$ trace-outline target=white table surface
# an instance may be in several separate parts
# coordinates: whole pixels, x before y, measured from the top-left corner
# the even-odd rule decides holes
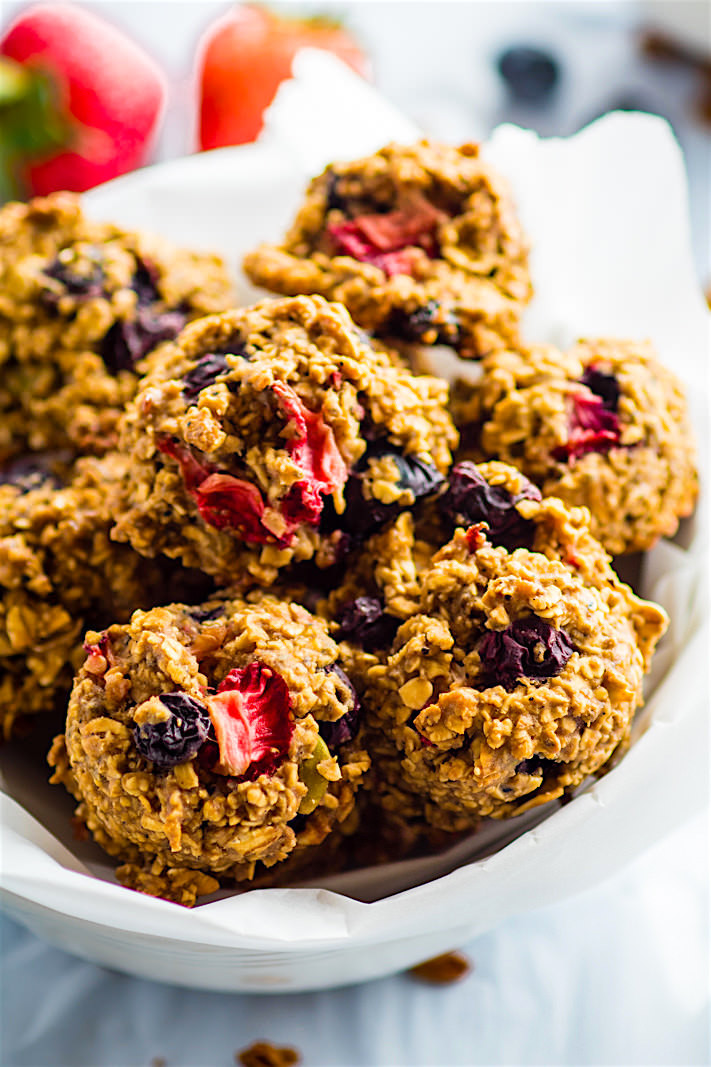
[[[463,947],[475,965],[470,977],[445,989],[419,985],[402,976],[331,992],[269,997],[192,992],[127,977],[78,960],[45,944],[7,918],[1,919],[0,1062],[5,1067],[147,1067],[159,1056],[171,1067],[229,1067],[236,1052],[259,1038],[298,1047],[306,1067],[417,1067],[421,1065],[693,1065],[711,1063],[709,1040],[708,826],[700,817],[665,840],[611,880],[561,904],[506,923]],[[345,13],[371,51],[380,89],[433,135],[453,140],[476,139],[504,119],[532,125],[544,134],[572,132],[621,96],[643,96],[674,122],[689,168],[697,263],[703,283],[711,277],[709,242],[709,130],[690,119],[691,76],[681,71],[650,68],[638,59],[632,35],[642,4],[384,3],[318,4]],[[190,55],[195,34],[225,7],[217,3],[136,1],[90,5],[127,28],[150,49],[179,83],[157,151],[162,159],[191,150],[184,116],[189,94]],[[502,42],[552,45],[565,64],[562,92],[550,109],[520,111],[508,105],[489,61]],[[22,5],[4,3],[3,23]]]

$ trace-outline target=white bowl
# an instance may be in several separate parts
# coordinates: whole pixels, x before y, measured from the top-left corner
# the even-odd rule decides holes
[[[73,841],[69,820],[73,802],[61,791],[48,785],[40,757],[10,745],[0,755],[4,790],[0,812],[3,837],[0,888],[7,912],[44,938],[76,954],[132,974],[205,989],[277,992],[325,988],[385,975],[446,950],[512,916],[582,890],[614,872],[707,802],[705,606],[699,592],[705,526],[699,517],[675,544],[662,543],[647,557],[641,591],[663,601],[673,622],[657,657],[644,712],[637,719],[635,745],[617,767],[566,805],[493,826],[443,856],[325,879],[318,887],[226,893],[191,910],[117,886],[110,863],[93,844]],[[694,275],[689,243],[683,160],[665,123],[649,116],[612,115],[567,141],[542,141],[530,132],[507,127],[495,133],[485,152],[510,179],[532,244],[536,293],[527,322],[528,338],[565,343],[581,335],[651,336],[665,361],[690,381],[701,374],[707,343],[708,319]],[[278,238],[300,196],[308,172],[273,132],[270,142],[201,155],[150,168],[97,189],[85,199],[92,214],[155,230],[185,244],[221,251],[237,271],[241,255],[259,240]],[[353,156],[378,146],[369,142],[365,120],[353,134]]]

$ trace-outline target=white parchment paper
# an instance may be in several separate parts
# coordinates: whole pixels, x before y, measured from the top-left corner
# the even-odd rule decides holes
[[[645,560],[641,592],[662,602],[673,620],[650,677],[648,702],[638,721],[636,743],[618,767],[563,808],[556,806],[506,823],[494,823],[445,855],[337,876],[314,887],[229,893],[189,911],[117,886],[110,863],[93,844],[73,841],[68,819],[73,802],[48,784],[38,762],[12,746],[0,753],[2,849],[1,888],[16,902],[96,925],[97,929],[166,938],[166,945],[234,946],[263,952],[392,942],[444,930],[482,932],[506,917],[562,898],[608,876],[708,802],[708,644],[705,563],[707,540],[704,504],[673,543],[662,542]],[[709,318],[692,265],[683,158],[665,121],[648,115],[612,114],[567,140],[542,140],[531,132],[511,127],[498,128],[485,148],[487,158],[509,178],[533,248],[532,265],[536,294],[524,324],[527,339],[565,344],[583,335],[612,334],[652,338],[662,357],[688,384],[703,460],[706,456],[706,371],[709,352]],[[282,87],[263,137],[256,145],[215,151],[141,171],[96,190],[85,199],[93,215],[151,229],[178,241],[223,253],[238,275],[241,256],[258,241],[279,238],[311,176],[331,159],[354,157],[376,149],[389,140],[413,140],[417,130],[331,56],[306,52],[297,57],[294,80]]]

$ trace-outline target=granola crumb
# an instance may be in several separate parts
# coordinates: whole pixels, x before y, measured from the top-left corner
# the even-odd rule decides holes
[[[257,1041],[247,1048],[235,1054],[235,1062],[242,1067],[290,1067],[301,1062],[301,1057],[298,1051],[290,1047],[277,1047],[269,1042]]]
[[[467,976],[474,969],[471,960],[461,952],[454,951],[430,959],[409,969],[406,974],[417,980],[437,985],[451,984],[460,980]]]

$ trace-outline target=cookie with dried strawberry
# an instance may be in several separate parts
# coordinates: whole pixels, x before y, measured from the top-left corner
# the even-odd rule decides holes
[[[482,159],[477,145],[451,147],[422,141],[410,146],[390,144],[373,155],[356,161],[333,163],[311,182],[303,203],[281,245],[262,244],[246,256],[243,268],[254,283],[280,294],[317,293],[345,304],[357,324],[396,345],[449,345],[465,358],[477,358],[517,342],[519,319],[532,293],[528,264],[528,250],[506,182]]]
[[[698,490],[696,452],[683,386],[673,372],[660,363],[650,342],[609,339],[582,340],[565,354],[545,345],[493,354],[482,363],[482,377],[475,385],[457,384],[452,410],[462,436],[462,454],[512,463],[540,487],[544,495],[553,495],[572,505],[590,509],[592,532],[612,555],[649,550],[661,536],[674,536],[680,519],[692,513]]]
[[[642,680],[667,621],[662,609],[638,597],[615,574],[607,554],[589,532],[587,511],[542,495],[519,471],[498,462],[476,465],[465,460],[451,470],[446,490],[430,504],[421,524],[406,516],[365,546],[366,559],[329,598],[326,607],[340,641],[345,668],[361,696],[373,768],[368,786],[373,805],[381,808],[383,825],[403,839],[409,826],[414,847],[435,828],[451,835],[473,827],[481,816],[505,817],[565,795],[624,750],[635,711],[642,703]]]
[[[179,249],[159,238],[86,218],[78,196],[61,193],[23,203],[10,202],[0,209],[0,461],[30,450],[65,448],[100,454],[115,444],[117,417],[136,390],[142,359],[160,344],[175,337],[190,319],[231,306],[233,289],[224,264],[215,256]]]
[[[344,308],[317,297],[295,297],[269,301],[193,323],[154,361],[125,417],[121,446],[130,459],[129,472],[115,506],[115,536],[147,556],[160,552],[197,567],[227,583],[255,580],[268,585],[288,564],[311,560],[321,570],[341,561],[370,534],[440,488],[457,438],[446,408],[447,383],[400,369],[355,326]]]
[[[117,874],[125,885],[186,904],[223,883],[245,880],[322,842],[333,826],[347,818],[369,761],[358,740],[360,707],[326,623],[291,601],[258,592],[245,599],[213,599],[195,608],[177,604],[133,614],[129,624],[87,634],[87,656],[73,686],[65,734],[55,740],[49,761],[56,769],[53,781],[63,783],[80,802],[76,814],[106,851],[124,861]]]

